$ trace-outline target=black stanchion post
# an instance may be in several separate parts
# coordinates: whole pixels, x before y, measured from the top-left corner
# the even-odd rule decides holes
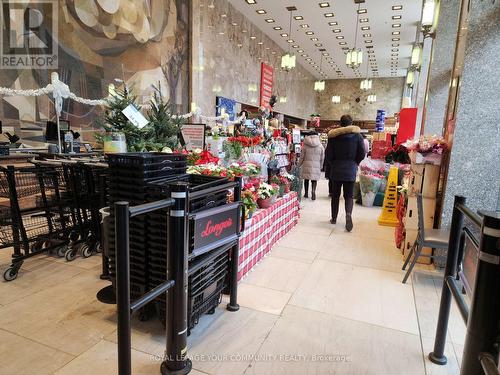
[[[180,375],[188,374],[192,368],[191,360],[187,358],[187,309],[188,287],[188,208],[187,185],[183,182],[176,182],[171,185],[171,197],[176,201],[169,215],[168,243],[167,280],[174,280],[175,284],[167,293],[166,336],[166,344],[165,359],[161,366],[161,374]]]
[[[116,254],[116,289],[118,322],[117,326],[118,342],[118,371],[119,375],[131,375],[131,324],[130,301],[130,270],[129,247],[129,206],[128,202],[117,202],[114,206],[116,223],[115,232]]]
[[[459,205],[464,205],[466,200],[461,196],[455,196],[453,210],[450,232],[449,244],[443,282],[439,313],[434,346],[433,351],[429,354],[429,358],[432,362],[440,365],[444,365],[448,362],[444,353],[446,340],[447,330],[452,298],[451,292],[447,285],[446,280],[447,276],[455,276],[456,274],[462,227],[463,227],[463,213],[456,207]]]
[[[231,270],[230,275],[230,301],[226,307],[228,311],[234,312],[239,310],[239,306],[237,302],[237,290],[238,276],[239,254],[239,238],[234,245],[231,250],[231,262],[230,266]],[[241,201],[242,180],[240,176],[235,179],[238,184],[234,189],[234,201],[237,202]],[[240,216],[245,214],[244,212],[242,213],[240,209],[238,214],[238,218],[239,222],[241,218]]]
[[[494,360],[496,366],[498,366],[499,350],[500,318],[500,212],[484,212],[483,222],[475,280],[464,349],[461,370],[461,375],[478,375],[483,374],[482,366],[480,362],[481,353],[489,353]]]

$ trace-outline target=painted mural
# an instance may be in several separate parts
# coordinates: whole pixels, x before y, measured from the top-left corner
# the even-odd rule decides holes
[[[178,112],[188,111],[189,39],[189,0],[59,0],[57,5],[58,45],[58,71],[61,81],[65,82],[76,95],[93,99],[107,97],[109,84],[113,84],[119,89],[126,83],[143,103],[148,102],[153,85],[160,85],[164,96],[168,97]],[[46,121],[54,119],[55,113],[52,98],[47,96],[32,98],[14,97],[0,97],[0,116],[4,130],[18,134],[25,143],[34,145],[44,141],[43,134]],[[96,121],[103,109],[86,106],[69,100],[64,101],[62,119],[69,121],[71,128],[80,132],[85,140],[90,141],[97,127]],[[8,69],[0,71],[0,86],[19,89],[29,89],[42,87],[49,84],[51,70]],[[28,6],[36,7],[35,3]]]

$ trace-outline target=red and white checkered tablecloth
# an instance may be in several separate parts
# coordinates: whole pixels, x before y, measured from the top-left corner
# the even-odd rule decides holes
[[[260,210],[247,222],[245,230],[240,238],[238,281],[247,274],[271,249],[276,243],[280,239],[284,236],[298,223],[299,217],[299,203],[296,192],[292,192],[279,199],[278,199],[274,205],[267,209]]]

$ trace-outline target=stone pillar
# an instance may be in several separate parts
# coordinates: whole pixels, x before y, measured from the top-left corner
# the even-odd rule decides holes
[[[471,0],[465,59],[458,105],[458,110],[445,197],[444,224],[448,223],[450,219],[454,196],[463,194],[467,199],[467,204],[473,209],[495,209],[499,200],[500,182],[499,156],[500,152],[500,107],[499,94],[500,70],[498,65],[500,58],[500,1]]]
[[[427,91],[427,87],[433,47],[433,38],[429,37],[423,38],[422,59],[422,64],[415,85],[414,89],[415,93],[415,104],[414,106],[418,108],[415,134],[419,136],[421,129],[421,124],[424,107],[425,96]]]
[[[454,57],[454,47],[457,36],[461,0],[441,0],[440,4],[439,21],[434,42],[430,73],[428,93],[426,100],[426,111],[422,120],[424,124],[424,133],[442,135],[446,108],[453,65]]]

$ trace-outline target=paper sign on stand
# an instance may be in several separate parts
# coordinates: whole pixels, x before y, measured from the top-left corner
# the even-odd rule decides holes
[[[181,133],[187,150],[204,149],[205,131],[205,126],[202,124],[184,124],[181,129]]]

